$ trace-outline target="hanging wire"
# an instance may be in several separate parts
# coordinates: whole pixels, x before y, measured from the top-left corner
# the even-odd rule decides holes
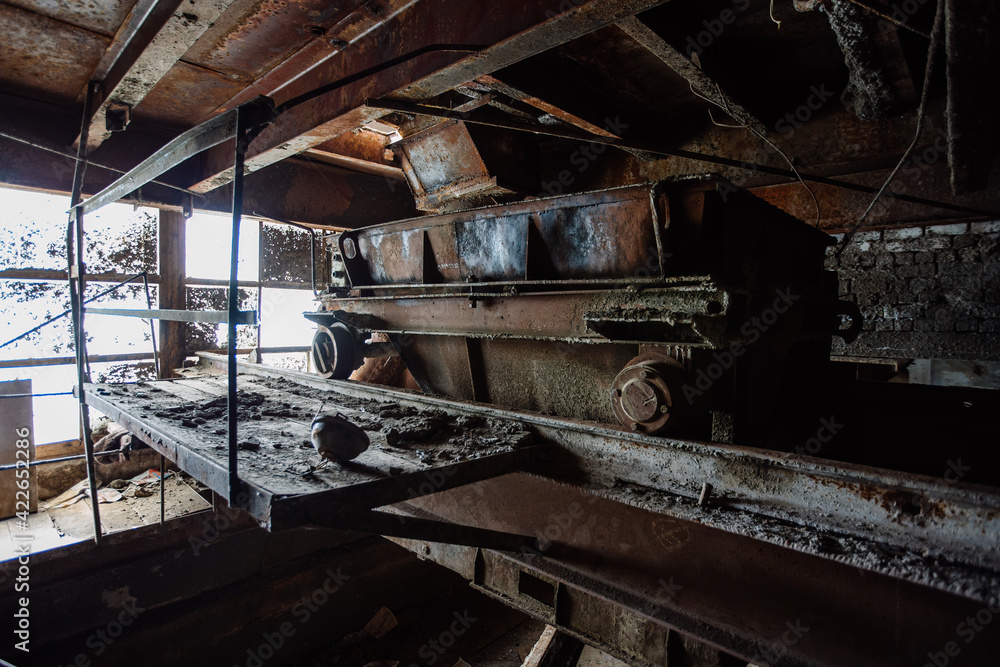
[[[26,145],[33,148],[71,159],[76,160],[75,156],[67,152],[54,149],[0,130],[0,137]],[[167,183],[157,180],[153,180],[152,183],[180,192],[201,198],[205,198],[206,195]],[[118,174],[125,174],[129,172],[96,162],[88,158],[83,160],[83,164],[103,169]]]
[[[846,248],[859,228],[863,225],[870,213],[908,159],[918,142],[923,132],[926,108],[937,50],[944,21],[944,0],[938,0],[925,67],[922,92],[917,111],[916,125],[912,141],[902,156],[857,222],[845,236],[835,255],[838,258]]]
[[[741,116],[733,112],[727,103],[720,86],[716,84],[717,91],[722,103],[711,99],[700,92],[689,82],[690,91],[698,97],[720,108],[737,121],[738,125],[724,124],[716,121],[710,109],[708,111],[709,117],[712,123],[720,127],[734,129],[742,128],[747,130],[770,146],[784,159],[795,176],[812,198],[816,209],[816,217],[814,226],[818,228],[821,220],[821,208],[820,203],[814,191],[805,181],[787,154],[775,144],[767,138],[765,134],[745,122]]]

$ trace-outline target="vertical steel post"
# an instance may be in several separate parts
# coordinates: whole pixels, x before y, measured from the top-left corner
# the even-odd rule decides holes
[[[258,262],[257,285],[257,313],[258,313],[256,333],[256,355],[257,363],[262,363],[262,355],[260,351],[262,344],[261,340],[262,326],[262,301],[263,283],[261,275],[261,271],[264,264],[264,220],[258,220]]]
[[[161,453],[159,466],[160,476],[160,486],[159,490],[160,494],[160,524],[163,525],[165,521],[165,479],[166,475],[165,466],[165,458]]]
[[[89,82],[87,89],[71,195],[71,205],[74,209],[74,220],[69,223],[70,231],[75,227],[75,254],[74,249],[74,233],[67,231],[67,258],[69,265],[70,294],[74,320],[74,331],[77,365],[77,376],[82,436],[85,446],[86,464],[95,531],[95,543],[102,544],[102,535],[94,453],[94,445],[90,425],[89,411],[83,387],[91,379],[85,367],[87,360],[83,302],[85,298],[84,229],[84,216],[82,208],[77,207],[81,199],[85,168],[84,163],[93,98],[99,84],[95,82]]]
[[[155,329],[156,323],[154,319],[150,317],[149,322],[153,352],[154,364],[157,380],[162,378],[160,366],[159,353],[157,345]],[[152,310],[152,305],[149,287],[148,276],[148,272],[144,271],[141,273],[143,280],[148,310]]]
[[[238,289],[238,270],[240,226],[242,213],[245,155],[247,149],[246,112],[242,107],[238,109],[233,187],[232,194],[232,236],[230,275],[228,298],[227,344],[228,414],[228,423],[229,503],[230,507],[238,507],[240,484],[238,472],[238,453],[236,339],[236,319],[239,308]]]

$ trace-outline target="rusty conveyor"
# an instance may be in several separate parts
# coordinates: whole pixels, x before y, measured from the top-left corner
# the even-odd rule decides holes
[[[996,603],[1000,584],[1000,494],[993,488],[734,445],[656,438],[596,424],[463,402],[240,362],[240,471],[246,497],[236,501],[272,531],[302,525],[351,529],[385,535],[461,574],[482,590],[549,622],[605,645],[590,614],[578,613],[599,598],[635,622],[659,623],[703,636],[744,656],[766,655],[768,637],[780,635],[788,618],[805,618],[811,639],[788,649],[799,657],[787,664],[820,664],[843,648],[841,638],[864,627],[881,634],[902,623],[924,643],[948,639],[947,620]],[[225,375],[126,385],[86,385],[84,398],[224,497],[228,489],[226,435],[212,413],[226,394]],[[325,401],[324,413],[338,411],[368,430],[373,445],[354,463],[301,474],[320,459],[305,443],[310,419]],[[792,597],[788,604],[774,606],[733,596],[733,585],[766,596],[774,586]],[[735,598],[753,606],[753,617],[733,619],[725,611]],[[936,610],[934,616],[897,618],[882,611],[891,608]],[[203,365],[225,368],[226,357],[201,353]],[[531,582],[553,590],[552,601],[532,596]],[[879,600],[874,606],[859,604],[858,589]],[[852,605],[858,615],[829,613],[838,605]],[[757,569],[768,582],[740,575]],[[996,640],[976,645],[988,654]],[[372,510],[394,503],[393,512]]]
[[[381,507],[518,471],[534,472],[599,493],[633,487],[659,512],[760,539],[807,544],[816,539],[843,541],[843,549],[830,551],[826,556],[854,553],[863,558],[862,542],[876,542],[901,554],[915,551],[974,566],[1000,569],[1000,543],[985,537],[1000,534],[1000,496],[994,488],[735,445],[650,437],[596,424],[498,408],[352,382],[329,380],[306,373],[240,362],[240,469],[247,497],[236,502],[273,531],[304,524],[333,525],[348,522],[352,512]],[[226,437],[221,419],[211,420],[226,396],[225,375],[127,385],[86,385],[86,400],[227,500]],[[373,445],[354,462],[342,466],[333,464],[306,476],[308,464],[317,465],[321,459],[307,443],[310,419],[325,402],[324,413],[341,412],[368,430]],[[710,511],[699,503],[705,482],[712,486],[713,506],[725,505],[727,513]],[[220,371],[225,357],[201,353],[203,364]],[[889,570],[895,558],[881,559]]]

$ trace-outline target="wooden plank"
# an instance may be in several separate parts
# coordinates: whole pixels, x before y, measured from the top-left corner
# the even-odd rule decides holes
[[[191,380],[186,379],[182,382],[174,381],[165,381],[156,383],[155,386],[163,391],[188,401],[198,402],[209,400],[216,398],[218,394],[201,390],[190,384]]]
[[[160,308],[186,310],[186,289],[185,285],[186,263],[186,220],[181,212],[159,210],[159,262],[161,277],[158,294]],[[165,378],[178,377],[173,369],[181,367],[186,355],[186,323],[161,320],[159,324],[159,347],[161,375]]]
[[[22,397],[1,399],[3,404],[0,410],[0,464],[11,464],[21,461],[27,463],[35,458],[32,399],[29,395],[33,392],[31,379],[0,382],[0,395],[20,394]],[[0,472],[0,519],[14,516],[17,511],[35,511],[37,507],[37,493],[36,476],[34,470],[26,468]],[[19,488],[18,482],[27,479],[29,483],[27,490]],[[22,470],[29,470],[28,476],[24,478]],[[18,447],[26,442],[28,447]],[[27,457],[22,453],[19,457],[19,452],[27,452]]]
[[[84,449],[80,439],[46,444],[36,447],[36,459],[41,460],[76,455],[84,453]]]

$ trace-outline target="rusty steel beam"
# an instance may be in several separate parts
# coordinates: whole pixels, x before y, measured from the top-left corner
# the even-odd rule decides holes
[[[266,172],[248,175],[245,193],[247,210],[262,216],[324,227],[353,228],[410,217],[417,214],[409,189],[397,180],[363,173],[320,162],[294,158],[274,165]],[[17,141],[0,136],[0,184],[54,193],[69,193],[75,159],[62,154],[80,125],[78,115],[53,105],[0,93],[0,133],[19,137]],[[85,174],[83,192],[88,195],[101,191],[147,156],[152,155],[177,136],[136,121],[127,132],[114,135],[97,150]],[[191,196],[180,190],[180,183],[194,173],[193,160],[175,168],[158,180],[179,187],[172,189],[151,182],[129,197],[129,203],[180,211],[190,201],[196,211],[227,212],[232,208],[228,188],[221,188],[205,196]]]
[[[480,83],[502,94],[536,108],[561,121],[585,131],[601,136],[612,138],[616,137],[616,135],[580,117],[528,93],[522,91],[490,75],[485,75],[475,79]],[[461,111],[472,111],[471,107]]]
[[[406,181],[403,169],[388,164],[375,162],[335,152],[328,151],[316,148],[309,148],[302,153],[304,157],[311,158],[329,164],[360,172],[400,181]]]
[[[98,147],[116,130],[123,130],[129,121],[131,112],[231,4],[231,0],[160,0],[154,4],[146,3],[140,6],[140,15],[133,14],[124,29],[130,33],[127,43],[121,44],[116,40],[109,48],[118,51],[105,76],[101,77],[100,95],[91,118],[85,152],[89,153]],[[105,64],[103,60],[95,74],[99,76]],[[131,23],[136,18],[141,18],[141,25]]]
[[[617,22],[618,27],[682,78],[699,94],[717,105],[739,122],[746,125],[759,133],[763,133],[767,131],[764,123],[752,113],[723,90],[720,85],[687,58],[684,54],[673,47],[638,18],[633,16]]]
[[[694,276],[689,284],[663,289],[647,286],[638,294],[635,282],[606,289],[557,292],[527,292],[532,286],[519,283],[512,287],[521,294],[488,292],[489,284],[475,286],[467,294],[344,298],[328,300],[335,313],[306,313],[308,319],[327,326],[336,318],[364,332],[380,332],[396,335],[419,334],[490,338],[496,336],[535,340],[563,341],[570,340],[582,343],[620,342],[642,344],[651,336],[668,344],[702,347],[722,347],[743,339],[728,337],[727,324],[731,318],[729,312],[738,296]]]
[[[971,665],[988,664],[1000,647],[1000,635],[986,630],[967,643],[971,620],[976,625],[1000,611],[994,573],[975,585],[994,587],[981,598],[948,592],[925,582],[905,581],[854,566],[850,554],[814,553],[835,546],[838,538],[824,535],[789,537],[785,543],[770,543],[703,525],[697,516],[687,520],[663,514],[653,495],[621,483],[615,491],[593,494],[571,485],[524,474],[517,474],[413,501],[399,507],[414,515],[454,521],[473,514],[484,528],[535,535],[549,547],[542,552],[509,553],[399,538],[392,540],[425,558],[457,572],[479,590],[632,665],[832,665]],[[697,662],[682,660],[691,637],[731,654],[725,657],[700,649]],[[927,579],[952,576],[925,560]],[[726,515],[725,507],[704,512]],[[816,513],[827,510],[818,502]]]
[[[399,13],[397,30],[416,36],[404,47],[397,41],[387,42],[373,38],[359,43],[359,49],[349,62],[314,69],[281,92],[289,95],[305,93],[354,73],[400,58],[405,60],[391,69],[326,94],[287,111],[254,142],[247,157],[246,168],[252,172],[362,126],[385,115],[384,110],[367,107],[364,103],[367,98],[388,96],[413,101],[426,99],[663,3],[668,0],[586,0],[576,3],[552,0],[495,3],[482,11],[478,23],[450,21],[445,17],[468,16],[471,8],[465,0],[424,0]],[[227,149],[208,152],[200,179],[191,186],[194,191],[207,192],[232,181],[232,169],[227,160]],[[418,49],[443,44],[484,45],[472,55],[462,57],[447,53],[427,53],[411,60],[404,57]]]

